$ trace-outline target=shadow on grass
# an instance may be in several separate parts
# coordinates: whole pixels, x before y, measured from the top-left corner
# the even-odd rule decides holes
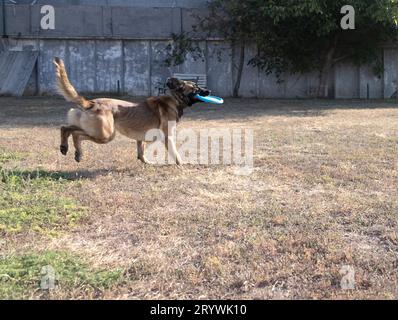
[[[65,171],[54,171],[54,172],[42,170],[18,170],[20,169],[3,170],[2,171],[0,167],[1,176],[5,177],[8,176],[13,176],[19,178],[23,180],[38,180],[42,179],[52,181],[58,181],[62,180],[71,181],[76,181],[84,179],[92,179],[98,176],[106,174],[110,172],[114,172],[114,170],[104,169],[93,170]]]
[[[242,99],[227,99],[225,105],[220,107],[209,105],[201,105],[188,110],[186,116],[192,120],[201,120],[205,121],[218,120],[243,120],[249,118],[268,116],[279,117],[299,117],[303,118],[322,117],[330,115],[330,112],[334,110],[367,110],[385,108],[397,108],[398,101],[392,100],[307,100],[303,99],[291,100]]]
[[[329,111],[336,109],[358,109],[396,108],[397,104],[397,100],[312,100],[298,99],[294,100],[240,99],[233,99],[229,98],[223,107],[204,104],[200,104],[186,110],[186,118],[193,120],[202,120],[206,121],[219,120],[238,120],[256,117],[267,116],[300,117],[318,117],[328,115]],[[29,98],[21,99],[0,97],[0,126],[11,127],[57,127],[63,124],[68,111],[73,105],[61,99],[52,97]],[[128,101],[142,101],[142,98],[130,97],[121,98]]]

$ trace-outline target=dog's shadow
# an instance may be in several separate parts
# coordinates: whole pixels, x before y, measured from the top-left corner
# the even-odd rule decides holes
[[[104,176],[110,173],[131,173],[127,168],[125,169],[102,169],[88,170],[66,171],[50,171],[38,169],[36,170],[21,170],[17,169],[7,170],[7,173],[4,172],[3,175],[12,176],[20,178],[23,180],[37,180],[42,179],[54,181],[66,180],[67,181],[90,180],[94,179],[100,176]]]

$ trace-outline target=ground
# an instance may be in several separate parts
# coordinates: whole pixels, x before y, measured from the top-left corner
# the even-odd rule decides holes
[[[222,107],[198,105],[188,111],[179,128],[254,128],[254,172],[248,176],[236,175],[233,165],[186,165],[182,167],[144,165],[136,160],[135,142],[119,136],[109,145],[84,144],[85,156],[80,165],[74,161],[72,151],[66,158],[59,153],[59,129],[71,104],[55,98],[0,98],[0,298],[36,298],[189,299],[321,299],[398,298],[398,112],[395,102],[365,101],[287,101],[231,99]],[[47,265],[55,270],[55,289],[48,291],[44,283]],[[354,289],[341,288],[342,280],[349,279]]]

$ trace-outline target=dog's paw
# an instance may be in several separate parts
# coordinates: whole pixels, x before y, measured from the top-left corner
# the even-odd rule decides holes
[[[143,164],[148,165],[153,165],[155,164],[151,162],[145,157],[140,157],[137,159],[143,163]]]
[[[68,146],[62,145],[60,147],[60,151],[62,155],[67,155],[68,151]]]
[[[75,161],[79,163],[80,161],[81,163],[82,158],[82,154],[80,152],[76,151],[75,154]]]

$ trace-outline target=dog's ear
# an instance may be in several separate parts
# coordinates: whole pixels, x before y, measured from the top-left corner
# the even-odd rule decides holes
[[[185,89],[185,85],[184,81],[179,81],[178,88],[177,86],[178,89],[176,90],[184,90]]]
[[[167,87],[172,90],[181,91],[185,89],[185,85],[184,81],[180,80],[176,78],[168,78],[166,82]]]

